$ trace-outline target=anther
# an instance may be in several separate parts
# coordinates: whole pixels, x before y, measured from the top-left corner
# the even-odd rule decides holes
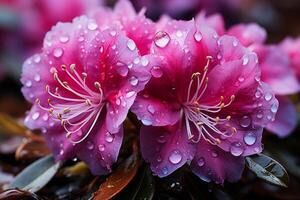
[[[98,89],[102,87],[101,86],[99,82],[94,82],[94,86]]]
[[[88,99],[85,101],[86,105],[91,106],[92,104],[90,100]]]
[[[50,108],[49,111],[50,114],[53,114],[54,110],[53,108]]]
[[[73,64],[72,64],[71,63],[70,68],[73,73],[75,70],[75,66],[77,65]]]
[[[198,72],[194,73],[193,73],[191,78],[193,79],[200,76],[202,74]]]
[[[70,108],[64,108],[63,111],[64,114],[66,114],[70,112],[71,111]]]
[[[40,100],[37,98],[35,101],[36,104],[40,104]]]
[[[66,71],[66,65],[61,65],[61,69],[64,71]]]

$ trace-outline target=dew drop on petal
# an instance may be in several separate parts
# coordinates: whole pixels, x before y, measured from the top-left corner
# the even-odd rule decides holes
[[[182,31],[178,30],[176,33],[177,38],[178,37],[182,37],[183,35]]]
[[[136,86],[138,84],[139,80],[134,76],[132,76],[129,80],[129,81],[132,86]]]
[[[264,97],[264,98],[266,101],[270,101],[272,98],[272,94],[268,92],[267,92]]]
[[[256,91],[255,96],[256,98],[260,98],[261,96],[261,92],[260,91]]]
[[[118,66],[117,69],[118,74],[124,77],[127,76],[127,75],[129,71],[128,67],[123,65],[124,66]]]
[[[27,87],[31,87],[32,85],[32,81],[28,80],[28,82],[27,80],[25,84],[26,86]]]
[[[249,62],[249,58],[246,56],[243,57],[242,65],[244,65],[244,66],[248,64]]]
[[[59,38],[60,42],[63,43],[67,43],[69,40],[69,36],[65,35],[61,35]]]
[[[236,40],[234,40],[232,44],[233,44],[234,48],[235,47],[238,45],[238,41]]]
[[[173,164],[177,164],[181,162],[182,159],[182,155],[180,151],[178,150],[174,150],[176,151],[173,151],[169,157],[169,161]]]
[[[98,25],[94,22],[89,22],[87,28],[88,26],[88,29],[92,31],[97,29],[98,27]]]
[[[61,57],[63,54],[63,49],[61,48],[55,48],[53,52],[53,56],[57,58]]]
[[[114,139],[114,135],[113,135],[108,132],[107,131],[105,139],[107,141],[105,142],[112,143]]]
[[[131,91],[127,93],[126,94],[126,98],[128,98],[132,97],[137,93],[135,91]]]
[[[244,150],[240,142],[233,142],[230,147],[230,151],[233,156],[239,156],[243,154]]]
[[[34,58],[34,62],[37,63],[39,63],[41,59],[40,55],[36,55]]]
[[[39,112],[35,112],[32,116],[33,121],[34,120],[37,120],[39,118],[40,114]]]
[[[136,48],[136,46],[133,40],[129,39],[127,42],[127,46],[129,50],[130,49],[132,51],[134,51]]]
[[[197,162],[198,166],[202,167],[203,166],[205,165],[205,159],[202,157],[198,159]]]
[[[155,113],[155,109],[153,105],[148,105],[147,110],[152,114],[154,114]]]
[[[239,82],[242,82],[246,79],[244,77],[240,76],[238,79]]]
[[[215,158],[218,157],[218,153],[213,151],[212,151],[211,155],[213,155],[211,156]]]
[[[170,35],[169,37],[168,33],[161,31],[157,33],[156,34],[154,40],[155,45],[158,47],[163,48],[167,46],[170,41]]]
[[[251,146],[251,145],[255,144],[256,140],[257,139],[255,134],[251,132],[249,132],[245,134],[244,137],[244,141],[247,145]]]
[[[154,66],[153,68],[152,66],[151,73],[153,76],[153,77],[158,78],[160,78],[163,74],[163,72],[159,66]]]
[[[244,116],[240,119],[240,123],[241,127],[245,127],[243,128],[249,127],[249,126],[251,123],[251,118],[247,116]]]
[[[278,109],[278,105],[275,103],[274,102],[271,106],[271,111],[272,113],[276,113]]]
[[[143,119],[141,120],[144,125],[148,126],[152,125],[152,121],[149,119]]]
[[[162,173],[165,175],[169,174],[168,173],[168,169],[169,168],[165,167],[162,169]]]
[[[90,141],[87,142],[87,147],[89,150],[93,150],[94,148],[94,144]]]
[[[64,150],[62,148],[59,152],[59,155],[63,155],[64,154]]]
[[[198,42],[200,42],[202,39],[202,34],[201,33],[197,31],[194,35],[194,39]]]
[[[160,135],[157,139],[157,142],[162,144],[166,142],[166,136],[164,134]]]
[[[142,66],[146,67],[149,63],[149,61],[146,57],[142,57],[141,60],[141,62]]]
[[[111,37],[112,36],[116,36],[117,32],[113,30],[113,31],[110,32]]]
[[[101,152],[103,152],[105,149],[105,145],[103,144],[99,144],[98,146],[98,150]]]
[[[41,78],[39,74],[35,74],[34,76],[34,80],[37,82],[38,82],[42,79]]]

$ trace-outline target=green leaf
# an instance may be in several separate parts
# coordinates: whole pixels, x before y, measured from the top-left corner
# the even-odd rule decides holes
[[[141,176],[137,182],[133,187],[135,187],[135,191],[130,199],[135,200],[145,199],[149,200],[153,199],[154,194],[155,190],[155,184],[154,179],[150,170],[149,167],[145,167],[142,172]]]
[[[250,157],[246,157],[246,163],[248,168],[252,171],[260,178],[270,183],[280,186],[287,187],[289,180],[288,174],[286,170],[285,170],[283,166],[273,159],[267,156],[262,154],[258,154]]]
[[[58,170],[61,165],[61,161],[56,163],[52,155],[51,155],[40,159],[36,161],[23,170],[16,178],[14,182],[8,187],[13,188],[17,188],[28,191],[32,192],[36,192],[45,186],[54,176]]]

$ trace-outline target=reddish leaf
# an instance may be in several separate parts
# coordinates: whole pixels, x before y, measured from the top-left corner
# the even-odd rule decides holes
[[[114,172],[107,178],[105,182],[101,184],[99,189],[94,195],[94,200],[106,200],[111,199],[121,192],[133,179],[137,173],[138,169],[140,165],[140,161],[138,158],[138,152],[137,143],[136,141],[133,145],[133,154],[128,158],[121,164],[120,165],[115,172]]]
[[[34,160],[45,156],[51,154],[51,152],[44,141],[43,142],[39,141],[35,141],[30,139],[24,139],[22,143],[16,151],[16,152],[15,156],[17,160]]]

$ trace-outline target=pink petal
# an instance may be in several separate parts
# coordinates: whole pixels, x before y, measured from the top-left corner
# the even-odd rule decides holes
[[[205,25],[214,28],[219,35],[223,35],[225,32],[225,23],[223,18],[222,15],[218,14],[214,14],[212,15],[206,16],[206,13],[202,11],[196,17],[196,23],[200,25],[201,26]]]
[[[216,146],[212,145],[202,140],[197,146],[197,152],[191,164],[191,168],[193,172],[203,180],[207,182],[213,181],[218,184],[224,184],[224,180],[228,180],[229,182],[233,182],[238,181],[241,177],[244,167],[244,157],[236,157],[224,151]]]
[[[187,135],[185,132],[185,128],[180,129],[179,124],[173,125],[175,126],[162,127],[142,126],[140,136],[142,156],[148,162],[150,162],[151,169],[155,173],[160,177],[164,177],[170,174],[185,164],[189,160],[193,159],[195,148],[191,145],[187,139]]]
[[[268,124],[266,128],[273,133],[282,138],[289,136],[296,127],[297,125],[297,113],[295,107],[291,101],[286,97],[282,96],[276,96],[279,101],[279,107],[278,111],[276,115],[275,121],[272,122]]]

